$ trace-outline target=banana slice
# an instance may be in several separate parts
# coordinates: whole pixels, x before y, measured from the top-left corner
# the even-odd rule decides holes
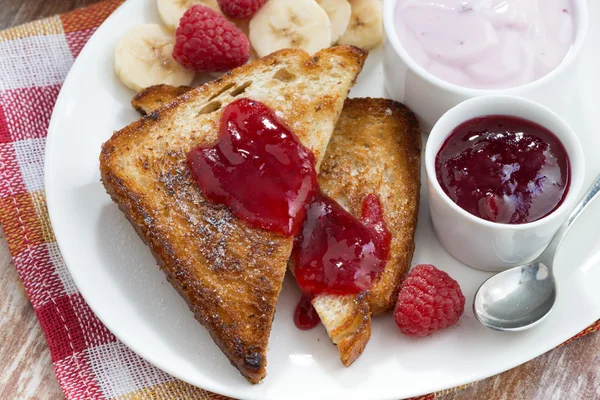
[[[172,54],[175,38],[169,30],[157,24],[146,24],[133,27],[121,38],[115,50],[114,68],[117,75],[126,86],[138,92],[147,87],[158,84],[167,84],[175,86],[190,85],[194,79],[195,73],[184,68],[173,59]]]
[[[200,4],[213,9],[222,15],[217,0],[157,0],[157,8],[162,21],[168,28],[174,30],[178,27],[180,19],[189,8],[195,5]]]
[[[380,0],[349,0],[352,11],[351,19],[348,27],[337,43],[344,44],[354,45],[362,48],[366,50],[370,50],[376,47],[381,42],[383,33],[382,20],[382,8]]]
[[[325,10],[331,22],[332,40],[332,44],[334,44],[346,30],[349,24],[351,15],[351,7],[348,0],[316,0],[319,5]]]
[[[263,57],[275,51],[285,48],[300,48],[311,54],[331,45],[331,23],[325,11],[313,0],[269,0],[254,16],[250,21],[249,30],[249,39],[258,56]]]

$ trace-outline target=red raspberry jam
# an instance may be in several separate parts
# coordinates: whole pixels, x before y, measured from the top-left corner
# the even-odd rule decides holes
[[[490,115],[469,120],[460,125],[452,132],[439,151],[436,158],[436,171],[437,179],[445,193],[459,206],[470,213],[485,220],[501,223],[518,224],[536,221],[548,215],[560,206],[568,191],[570,176],[570,164],[565,148],[554,134],[540,125],[518,117],[497,115]]]
[[[294,322],[297,328],[303,330],[309,330],[319,325],[320,321],[320,317],[313,306],[311,302],[311,296],[303,295],[300,300],[296,307],[294,314]]]
[[[372,283],[383,270],[389,255],[391,236],[385,225],[382,206],[377,195],[370,194],[363,200],[362,221],[358,220],[332,199],[322,194],[318,194],[308,207],[306,221],[296,237],[292,256],[295,263],[294,275],[302,291],[311,295],[322,293],[339,294],[349,294],[362,292],[369,289]]]
[[[205,197],[214,202],[225,205],[237,216],[255,227],[279,233],[285,236],[292,236],[299,230],[305,217],[306,210],[305,206],[318,191],[317,178],[314,156],[277,117],[272,110],[262,103],[248,99],[242,98],[226,106],[220,123],[220,135],[217,143],[209,147],[200,146],[188,153],[188,162],[193,176],[202,190]]]

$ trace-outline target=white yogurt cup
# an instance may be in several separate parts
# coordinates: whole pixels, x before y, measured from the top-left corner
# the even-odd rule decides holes
[[[542,78],[524,85],[505,89],[476,89],[459,86],[445,81],[433,75],[412,59],[403,46],[396,32],[396,8],[398,0],[384,0],[383,8],[384,30],[383,58],[386,87],[390,97],[407,105],[417,115],[423,131],[429,131],[439,118],[447,111],[461,102],[474,97],[491,94],[504,94],[521,96],[540,103],[557,112],[564,110],[574,94],[575,85],[580,56],[587,32],[588,22],[587,0],[573,0],[575,12],[575,37],[572,49],[558,66]]]
[[[436,234],[441,243],[448,252],[462,262],[475,268],[490,271],[502,271],[516,265],[522,264],[539,255],[565,220],[579,197],[585,174],[584,154],[578,138],[566,122],[550,109],[522,97],[502,95],[491,95],[474,98],[464,102],[445,113],[431,131],[425,148],[425,163],[431,215]],[[567,194],[559,207],[547,216],[533,222],[521,224],[504,224],[487,221],[471,214],[454,203],[443,190],[437,179],[435,167],[435,160],[440,148],[454,129],[466,121],[486,115],[503,115],[519,117],[537,123],[552,132],[563,144],[570,162],[570,182]]]

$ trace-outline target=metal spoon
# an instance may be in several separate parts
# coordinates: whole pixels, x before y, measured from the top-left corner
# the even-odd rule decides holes
[[[553,275],[553,264],[556,252],[573,223],[592,200],[600,194],[600,175],[596,180],[587,193],[574,209],[540,256],[530,263],[512,268],[495,275],[484,282],[480,287],[474,297],[473,310],[476,317],[482,324],[492,329],[503,331],[520,331],[528,329],[536,325],[549,315],[554,306],[556,297],[556,285]]]

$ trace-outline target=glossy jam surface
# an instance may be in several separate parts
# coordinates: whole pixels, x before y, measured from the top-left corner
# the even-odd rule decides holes
[[[317,313],[311,302],[311,296],[303,295],[300,300],[296,307],[294,314],[294,322],[297,328],[303,330],[309,330],[317,326],[320,322],[320,318]]]
[[[318,194],[308,207],[306,221],[296,237],[293,252],[296,280],[303,292],[312,295],[321,293],[340,294],[358,293],[369,289],[372,283],[384,268],[388,258],[391,238],[384,221],[382,206],[377,196],[370,194],[364,198],[362,210],[362,219],[358,220],[329,197]]]
[[[475,216],[498,223],[519,224],[536,221],[553,212],[562,202],[568,191],[570,179],[570,164],[565,148],[556,136],[545,128],[535,123],[516,117],[491,115],[470,120],[457,127],[442,146],[436,157],[436,171],[437,179],[442,188],[457,205]]]
[[[568,54],[575,40],[575,10],[572,0],[398,0],[395,18],[395,27],[401,43],[413,60],[434,75],[448,82],[466,87],[485,89],[496,89],[520,86],[541,78],[557,67]]]
[[[259,102],[243,98],[226,106],[223,112],[218,142],[214,146],[197,148],[188,153],[188,162],[193,176],[201,188],[205,197],[214,202],[226,205],[237,216],[255,227],[279,233],[285,236],[292,236],[301,228],[305,215],[307,202],[313,198],[318,189],[314,156],[277,117],[271,109]]]

